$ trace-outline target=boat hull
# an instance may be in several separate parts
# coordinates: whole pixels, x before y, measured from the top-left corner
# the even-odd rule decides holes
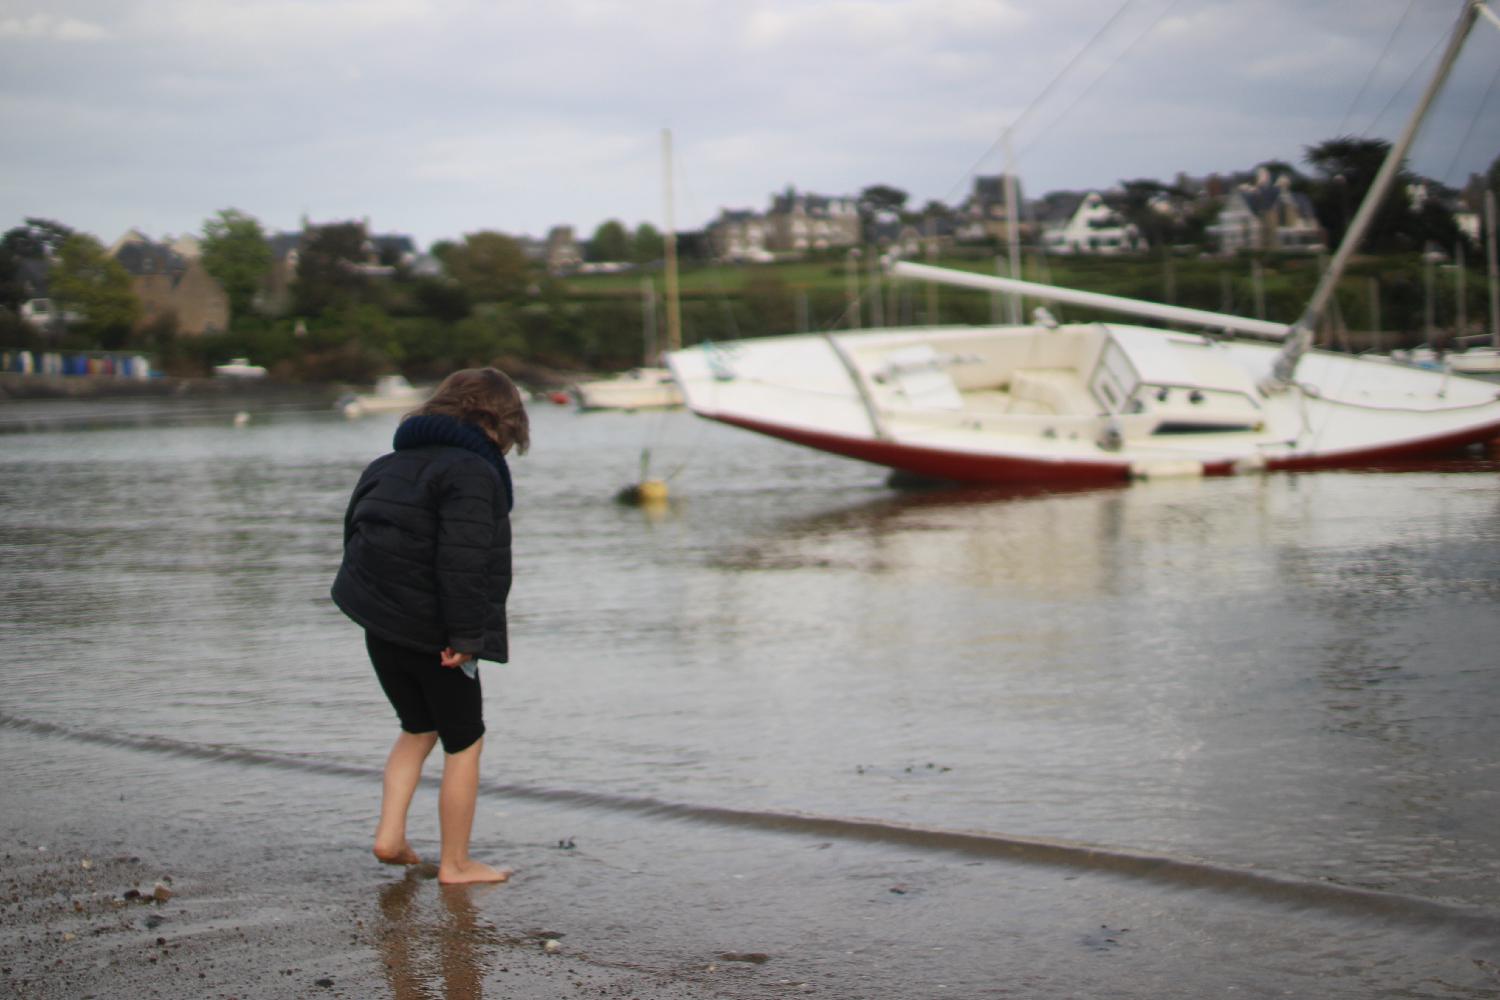
[[[1489,383],[1318,351],[1306,357],[1296,386],[1271,393],[1259,388],[1275,357],[1275,348],[1260,344],[1222,343],[1165,331],[1095,324],[1052,331],[1035,328],[935,328],[741,341],[674,353],[668,358],[689,407],[702,417],[793,443],[922,477],[966,483],[1063,486],[1113,483],[1135,478],[1371,466],[1436,457],[1500,437],[1500,398]]]
[[[666,369],[649,368],[636,370],[611,378],[577,383],[571,388],[580,410],[641,410],[666,409],[683,406],[683,394]]]

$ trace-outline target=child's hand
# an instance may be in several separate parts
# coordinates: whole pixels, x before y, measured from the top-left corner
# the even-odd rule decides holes
[[[450,647],[444,649],[440,655],[440,662],[443,667],[448,668],[457,668],[474,658],[473,654],[456,652]]]

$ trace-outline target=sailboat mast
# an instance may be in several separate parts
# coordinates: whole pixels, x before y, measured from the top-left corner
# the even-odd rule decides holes
[[[1500,351],[1500,267],[1497,267],[1496,232],[1496,204],[1493,190],[1486,190],[1484,199],[1487,259],[1487,270],[1491,335],[1491,346]]]
[[[662,129],[662,140],[665,222],[664,245],[665,267],[665,288],[667,312],[666,348],[668,352],[680,350],[682,346],[673,196],[672,169],[672,141],[670,129]]]
[[[1333,258],[1332,262],[1321,278],[1306,309],[1294,325],[1262,388],[1268,391],[1284,389],[1290,385],[1301,357],[1310,349],[1317,325],[1328,306],[1350,258],[1361,242],[1397,175],[1422,121],[1448,76],[1470,31],[1484,7],[1482,0],[1468,0],[1455,26],[1437,70],[1428,84],[1398,139],[1391,147]]]
[[[1011,279],[1021,279],[1019,247],[1017,188],[1011,141],[1011,129],[1007,128],[1004,135],[1004,157],[1005,163],[1004,194],[1007,212],[1007,233],[1010,273]],[[1020,294],[1012,294],[1008,301],[1008,320],[1013,325],[1021,323],[1022,301]]]

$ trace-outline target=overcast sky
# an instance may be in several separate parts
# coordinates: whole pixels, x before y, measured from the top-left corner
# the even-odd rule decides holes
[[[791,185],[822,194],[853,194],[875,182],[907,190],[912,204],[961,201],[975,173],[1001,172],[1000,135],[1013,124],[1016,167],[1028,197],[1131,180],[1244,169],[1272,157],[1301,165],[1304,147],[1342,133],[1394,138],[1462,4],[1457,0],[547,0],[0,0],[0,230],[39,214],[111,241],[131,226],[156,236],[200,231],[204,218],[231,205],[256,216],[272,232],[312,222],[367,218],[375,232],[408,232],[424,244],[483,228],[536,235],[566,223],[586,237],[606,218],[663,225],[661,129],[673,130],[677,228],[698,228],[726,207],[765,209],[770,194]],[[1500,29],[1481,21],[1414,154],[1414,168],[1457,186],[1500,154]]]

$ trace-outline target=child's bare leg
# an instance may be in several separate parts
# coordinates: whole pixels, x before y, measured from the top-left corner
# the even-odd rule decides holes
[[[374,841],[373,852],[378,859],[387,864],[416,864],[421,860],[406,840],[406,823],[408,810],[420,778],[422,766],[439,738],[435,732],[417,734],[401,731],[392,748],[385,765],[381,814]]]
[[[503,882],[511,876],[510,870],[497,869],[469,858],[468,851],[477,798],[479,763],[483,742],[482,738],[469,747],[445,757],[439,805],[441,833],[441,851],[438,881],[445,884],[477,882]]]

